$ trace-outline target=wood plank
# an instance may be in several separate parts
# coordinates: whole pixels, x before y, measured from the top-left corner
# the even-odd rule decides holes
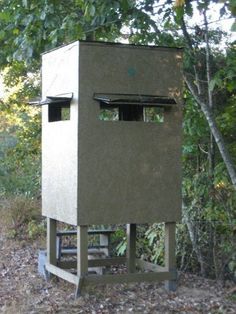
[[[68,247],[62,247],[61,250],[61,255],[76,255],[77,253],[77,249],[75,246],[74,248]],[[99,245],[97,246],[92,246],[88,248],[88,254],[104,254],[103,250],[102,249],[107,247],[103,246],[101,248]]]
[[[127,257],[127,268],[129,273],[131,273],[135,272],[136,268],[135,262],[136,260],[136,224],[127,224],[127,249],[126,253]]]
[[[80,278],[81,277],[85,276],[88,272],[88,248],[87,250],[88,242],[88,230],[87,226],[77,226],[77,274]]]
[[[103,229],[97,229],[95,230],[88,230],[88,234],[90,235],[103,234],[112,234],[116,232],[115,230],[109,229],[101,230]],[[77,235],[77,231],[75,230],[59,230],[61,231],[57,231],[57,236],[75,236]]]
[[[75,230],[59,230],[61,231],[57,231],[57,235],[58,237],[67,236],[74,236],[72,235],[76,236],[77,235],[77,231]]]
[[[116,265],[125,264],[127,260],[126,257],[116,257],[114,258],[96,259],[92,260],[88,260],[88,267],[96,267],[109,266]],[[136,263],[139,268],[143,270],[157,272],[169,271],[165,267],[148,262],[140,259],[136,259]],[[64,269],[76,268],[77,266],[77,261],[61,261],[57,262],[58,267],[60,267]]]
[[[65,270],[58,267],[49,263],[46,263],[45,266],[47,271],[73,284],[77,285],[79,280],[79,277],[76,275],[69,273],[71,272],[65,271]]]
[[[176,282],[177,276],[176,265],[175,246],[175,231],[176,223],[174,222],[167,222],[169,223],[165,223],[165,265],[168,271],[172,273],[173,275],[173,280],[168,280],[165,282],[165,286],[168,291],[175,291],[176,289]]]
[[[56,220],[52,219],[48,217],[47,220],[47,259],[48,263],[53,264],[51,265],[56,265],[57,259],[56,239]]]
[[[175,224],[174,222],[172,223],[165,223],[165,266],[169,269],[177,268],[176,267],[175,246]]]
[[[126,263],[126,257],[117,257],[113,258],[97,259],[92,260],[88,260],[88,267],[97,267],[108,266],[124,264]],[[60,267],[63,269],[77,268],[77,261],[60,261],[58,262],[57,263],[58,267]]]
[[[109,246],[110,238],[110,234],[100,234],[99,239],[100,237],[99,241],[100,239],[100,247],[103,248],[102,250],[106,256],[109,256]]]
[[[113,234],[117,231],[110,229],[103,229],[105,230],[101,229],[98,229],[94,230],[88,230],[88,234],[90,235],[101,234],[108,235]]]
[[[84,278],[88,273],[88,227],[84,225],[85,226],[77,226],[77,277],[79,278],[76,284],[76,288],[75,297],[77,298],[81,293],[82,288],[84,283]]]

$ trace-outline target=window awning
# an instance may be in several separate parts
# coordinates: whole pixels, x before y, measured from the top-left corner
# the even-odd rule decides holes
[[[42,106],[43,105],[54,105],[69,106],[73,97],[73,93],[69,93],[70,96],[51,96],[46,96],[46,99],[39,101],[38,100],[34,101],[30,101],[29,104],[34,105]]]
[[[166,97],[168,96],[160,96],[132,94],[107,94],[95,93],[93,98],[98,101],[102,102],[108,105],[118,105],[125,104],[129,105],[154,106],[163,107],[176,105],[176,102],[174,98]]]
[[[52,96],[47,96],[46,99],[40,102],[40,105],[47,105],[51,104],[58,105],[70,105],[71,99],[72,101],[72,96],[70,97],[53,96]]]

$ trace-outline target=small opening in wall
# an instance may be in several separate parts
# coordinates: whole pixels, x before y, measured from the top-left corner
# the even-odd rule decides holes
[[[119,107],[117,106],[112,106],[105,104],[101,103],[100,106],[100,108],[99,119],[103,121],[118,121],[119,119]]]
[[[124,121],[143,121],[143,106],[137,105],[122,104],[120,105],[119,106],[119,120]]]
[[[48,116],[49,122],[61,121],[70,120],[70,105],[66,104],[49,104],[48,107]]]
[[[162,107],[146,106],[143,108],[144,122],[160,123],[163,123],[164,121],[164,108]]]
[[[99,119],[103,121],[139,121],[155,123],[163,123],[164,121],[164,108],[160,107],[152,106],[133,105],[127,104],[111,105],[113,106],[101,102],[100,104],[100,108]]]

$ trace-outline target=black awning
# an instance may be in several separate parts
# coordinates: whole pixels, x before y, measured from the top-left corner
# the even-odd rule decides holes
[[[32,99],[29,103],[30,105],[34,105],[39,106],[52,104],[54,105],[69,106],[71,101],[73,97],[73,93],[69,93],[70,96],[64,96],[60,95],[56,96],[46,96],[46,99],[41,101],[37,99],[33,100]],[[66,95],[68,94],[63,94]]]
[[[56,105],[60,105],[69,106],[71,101],[73,97],[73,95],[69,96],[71,97],[53,96],[47,96],[46,99],[40,102],[39,105],[47,105],[51,104]]]
[[[176,102],[174,98],[172,98],[165,96],[160,96],[132,94],[107,94],[95,93],[93,98],[98,101],[102,102],[108,105],[119,105],[123,104],[134,105],[149,106],[147,105],[154,106],[160,106],[158,107],[167,106],[171,106],[176,105]]]

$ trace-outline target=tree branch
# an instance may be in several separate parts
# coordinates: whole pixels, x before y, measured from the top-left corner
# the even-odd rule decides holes
[[[181,19],[181,28],[184,36],[186,40],[188,46],[191,52],[192,56],[196,61],[196,56],[193,45],[193,42],[187,30],[186,24],[183,16]],[[199,77],[198,72],[194,61],[193,64],[193,68],[195,76],[195,78],[197,85],[198,90],[198,94],[200,94],[202,93],[201,86],[199,79]]]
[[[234,165],[227,148],[221,133],[220,132],[216,123],[212,110],[208,104],[207,105],[201,95],[199,95],[197,90],[193,82],[185,76],[184,75],[184,79],[189,89],[196,101],[200,106],[203,113],[204,113],[205,117],[207,120],[211,131],[214,137],[216,143],[218,147],[225,164],[229,175],[231,180],[234,187],[235,190],[236,188],[236,173]]]
[[[203,13],[205,26],[205,42],[206,46],[205,48],[206,54],[205,59],[206,57],[206,70],[207,84],[208,100],[208,104],[212,111],[214,110],[213,96],[210,88],[211,74],[210,58],[211,50],[210,52],[209,38],[209,34],[207,16],[207,8],[206,8]],[[214,138],[212,132],[211,132],[210,136],[210,140],[209,159],[209,167],[210,175],[212,179],[214,178],[215,158],[215,147]]]

